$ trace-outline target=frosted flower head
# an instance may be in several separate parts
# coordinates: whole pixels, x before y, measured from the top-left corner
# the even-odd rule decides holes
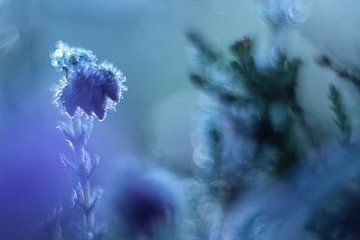
[[[121,100],[123,92],[128,89],[123,85],[126,80],[125,76],[111,64],[106,62],[97,64],[96,56],[90,51],[79,48],[72,48],[60,41],[56,46],[56,50],[51,54],[52,64],[57,70],[65,72],[65,76],[60,82],[56,96],[56,104],[71,116],[75,115],[77,111],[81,111],[90,116],[94,115],[102,121],[105,117],[106,113],[108,109],[112,108]]]

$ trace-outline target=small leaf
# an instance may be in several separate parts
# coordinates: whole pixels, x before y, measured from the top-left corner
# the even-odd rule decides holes
[[[351,120],[350,120],[348,115],[347,114],[346,107],[343,101],[341,94],[337,88],[333,85],[331,85],[329,89],[329,93],[328,97],[331,102],[331,106],[330,107],[335,115],[335,119],[334,120],[339,129],[342,136],[343,140],[348,141],[351,135],[352,128],[351,125]]]

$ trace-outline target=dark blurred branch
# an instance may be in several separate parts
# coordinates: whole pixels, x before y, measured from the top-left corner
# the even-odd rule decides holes
[[[188,40],[195,48],[199,50],[204,57],[209,61],[213,62],[217,60],[218,59],[218,55],[212,48],[204,39],[201,35],[194,30],[189,30],[186,32],[186,36]]]
[[[303,130],[307,138],[310,142],[311,146],[315,149],[317,149],[320,147],[320,143],[318,138],[311,127],[309,125],[305,118],[304,111],[297,103],[293,103],[292,110],[294,111],[295,117],[297,120],[300,126]]]
[[[204,90],[214,94],[218,96],[220,100],[226,103],[236,103],[234,102],[245,103],[250,101],[244,97],[243,97],[220,85],[207,80],[196,74],[191,74],[190,77],[191,81],[198,87]]]
[[[355,85],[360,92],[360,76],[355,75],[345,68],[333,62],[328,56],[324,55],[317,60],[317,61],[320,66],[326,67],[330,69],[336,73],[340,78],[347,80]]]

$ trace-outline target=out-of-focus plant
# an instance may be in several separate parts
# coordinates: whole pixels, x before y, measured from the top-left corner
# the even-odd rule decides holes
[[[128,89],[123,85],[126,79],[124,75],[111,64],[106,62],[98,63],[96,56],[91,51],[80,48],[73,48],[60,41],[56,45],[56,49],[51,55],[51,62],[55,69],[65,74],[57,88],[55,103],[63,114],[66,120],[57,127],[64,135],[74,155],[69,157],[61,154],[61,160],[65,167],[77,175],[78,181],[74,189],[72,199],[75,205],[80,212],[81,218],[76,224],[77,234],[78,239],[92,240],[101,239],[105,233],[104,226],[98,223],[95,216],[95,207],[101,195],[102,189],[91,185],[91,177],[99,164],[100,160],[100,156],[89,153],[87,149],[87,143],[92,132],[94,119],[104,120],[106,114],[109,109],[114,109],[116,104],[122,99],[122,93]],[[59,231],[58,238],[61,239],[61,232]]]
[[[264,13],[273,28],[275,36],[271,51],[261,59],[256,56],[256,44],[252,38],[245,36],[230,46],[231,55],[223,54],[212,47],[201,35],[194,31],[188,32],[187,37],[192,47],[192,57],[195,67],[190,76],[191,80],[204,94],[202,104],[205,113],[204,121],[200,122],[196,147],[194,153],[194,168],[196,185],[201,187],[202,195],[189,201],[193,209],[192,220],[197,230],[193,234],[193,239],[252,239],[256,240],[289,239],[358,239],[357,221],[359,193],[358,177],[360,170],[357,161],[359,138],[352,140],[354,131],[341,91],[332,84],[329,89],[330,108],[334,114],[334,119],[340,133],[339,139],[333,145],[321,140],[316,131],[307,124],[305,113],[298,102],[297,88],[301,63],[299,59],[289,59],[284,48],[287,31],[305,21],[306,15],[299,15],[297,1],[285,1],[270,1]],[[327,57],[322,57],[320,63],[336,72],[339,76],[352,83],[358,88],[360,82],[357,75],[337,65]]]
[[[187,37],[193,49],[192,57],[196,67],[190,77],[193,83],[207,95],[205,109],[207,113],[206,121],[201,126],[198,142],[194,155],[196,182],[207,187],[205,196],[192,202],[195,212],[200,212],[200,216],[193,214],[193,220],[199,230],[195,234],[198,238],[213,239],[225,239],[225,221],[234,206],[249,190],[267,187],[273,179],[286,177],[289,171],[297,166],[299,161],[303,156],[305,149],[297,143],[301,136],[296,127],[300,125],[304,136],[315,142],[305,122],[302,110],[296,100],[296,89],[298,73],[301,63],[298,59],[290,60],[283,54],[283,44],[282,40],[286,26],[294,23],[294,18],[289,17],[287,8],[291,5],[289,1],[270,1],[268,8],[264,10],[264,14],[274,28],[274,42],[266,57],[259,61],[254,55],[254,40],[246,36],[234,43],[230,48],[233,56],[230,60],[225,56],[214,49],[201,35],[194,31],[188,32]],[[204,211],[197,211],[201,205],[212,205],[213,212],[217,209],[218,215],[211,217]],[[252,231],[249,224],[247,232]],[[250,238],[242,234],[241,238]]]

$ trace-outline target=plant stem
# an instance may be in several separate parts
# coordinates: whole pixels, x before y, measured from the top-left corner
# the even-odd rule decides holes
[[[84,224],[85,238],[83,239],[89,240],[93,240],[95,233],[94,226],[95,218],[94,211],[94,207],[96,200],[96,192],[93,191],[91,186],[90,179],[91,174],[92,170],[95,166],[86,150],[87,139],[90,134],[93,128],[87,126],[92,126],[92,119],[85,119],[77,116],[72,119],[72,125],[74,133],[74,138],[72,142],[76,156],[76,165],[77,173],[79,180],[79,187],[76,191],[77,198],[76,202],[80,205],[82,212],[82,216]]]

